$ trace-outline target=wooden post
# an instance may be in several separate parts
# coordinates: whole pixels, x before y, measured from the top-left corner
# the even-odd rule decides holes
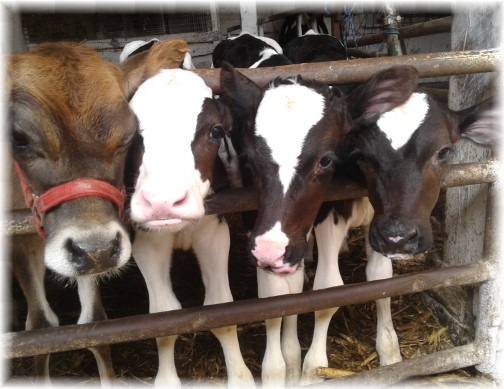
[[[7,36],[10,38],[10,42],[5,42],[11,46],[8,51],[12,53],[22,53],[27,51],[27,46],[24,39],[21,22],[21,14],[18,10],[10,8],[5,10],[5,15],[8,20],[9,27],[8,28],[9,33],[3,37]]]
[[[254,35],[258,35],[257,16],[256,3],[251,1],[240,1],[241,30],[243,32],[247,32]]]
[[[446,200],[444,259],[443,265],[468,263],[482,257],[486,216],[488,184],[446,189]],[[477,307],[473,309],[473,301],[476,302],[478,290],[470,287],[460,287],[437,291],[426,296],[429,305],[443,325],[448,325],[454,341],[458,346],[474,339]],[[500,13],[497,5],[491,6],[486,4],[484,8],[476,6],[455,9],[451,33],[452,39],[451,50],[456,51],[460,50],[483,49],[489,47],[499,47],[499,29],[501,20],[497,17]],[[481,101],[493,93],[492,86],[496,73],[477,74],[454,76],[450,78],[449,105],[451,109],[459,110]],[[482,161],[489,158],[491,151],[475,145],[467,141],[461,141],[457,146],[453,163]]]

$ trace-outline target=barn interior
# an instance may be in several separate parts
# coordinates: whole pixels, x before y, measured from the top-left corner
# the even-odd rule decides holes
[[[390,4],[329,1],[301,4],[295,0],[270,4],[259,2],[224,2],[209,0],[197,3],[178,1],[155,3],[144,7],[126,2],[120,7],[111,4],[76,7],[67,4],[48,7],[19,4],[6,9],[11,42],[9,52],[28,52],[42,42],[66,40],[84,43],[96,49],[108,61],[117,64],[124,45],[132,40],[169,39],[185,39],[189,44],[196,69],[210,69],[212,51],[220,41],[245,31],[279,40],[285,32],[288,21],[299,24],[312,27],[324,26],[329,34],[339,39],[349,51],[349,61],[356,58],[381,58],[393,55],[410,56],[466,50],[492,49],[499,46],[499,33],[488,31],[498,23],[502,6],[492,3],[470,9],[464,5],[407,3]],[[392,312],[403,359],[409,360],[473,342],[477,332],[479,290],[476,285],[441,288],[392,298]],[[490,184],[485,183],[444,189],[431,217],[436,244],[429,252],[406,262],[394,261],[394,276],[471,262],[484,256],[487,197]],[[374,301],[340,308],[331,321],[327,341],[329,365],[336,377],[379,369],[379,362],[375,348],[376,326],[376,310]],[[176,365],[185,386],[204,384],[217,387],[226,385],[226,371],[221,346],[209,331],[180,335],[176,345]],[[100,281],[103,302],[109,319],[147,314],[150,307],[144,279],[132,259],[118,275]],[[112,357],[120,386],[153,386],[157,368],[157,353],[155,339],[112,344]],[[246,252],[246,235],[240,212],[224,214],[230,226],[231,238],[229,273],[232,293],[235,301],[257,298],[256,270]],[[93,355],[85,349],[53,353],[49,370],[54,385],[100,386],[100,380]],[[201,306],[203,302],[204,290],[196,258],[191,252],[176,251],[172,275],[175,291],[184,308]],[[448,371],[414,377],[389,386],[495,386],[495,378],[470,365]],[[76,324],[80,307],[75,283],[49,272],[45,275],[48,299],[62,326]],[[340,267],[345,284],[365,283],[365,263],[364,228],[350,230],[346,250],[340,254]],[[238,336],[245,361],[259,383],[266,341],[264,322],[258,321],[239,326]],[[23,332],[27,310],[26,301],[14,277],[6,270],[4,277],[8,289],[5,298],[4,333]],[[454,83],[464,83],[468,77],[441,75],[421,78],[421,84],[434,90],[440,99],[458,107],[457,94],[463,94]],[[33,358],[28,356],[6,360],[4,376],[6,385],[32,383]],[[492,152],[463,143],[453,162],[484,162],[494,157]],[[303,354],[308,350],[313,330],[313,313],[299,314],[298,331]],[[305,263],[305,290],[311,290],[317,259],[315,244],[313,258]],[[478,24],[479,33],[454,31],[454,18],[464,18]],[[497,72],[483,74],[486,83],[491,83]],[[399,38],[393,43],[389,36]],[[8,245],[9,233],[4,237]]]

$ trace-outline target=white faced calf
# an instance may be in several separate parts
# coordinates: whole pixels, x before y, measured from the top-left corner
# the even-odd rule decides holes
[[[250,171],[245,170],[245,177],[251,177],[258,196],[258,217],[249,243],[253,261],[258,265],[259,295],[266,296],[302,291],[302,272],[298,270],[306,255],[308,237],[313,226],[318,243],[318,265],[314,282],[314,289],[343,284],[338,267],[338,254],[350,226],[369,225],[374,213],[367,198],[352,201],[321,203],[333,177],[348,175],[368,186],[370,200],[376,212],[367,247],[368,261],[366,274],[369,280],[392,277],[391,260],[382,254],[397,258],[427,250],[432,243],[427,232],[429,216],[439,194],[440,168],[446,149],[463,136],[488,144],[496,127],[485,105],[458,114],[451,112],[423,94],[414,93],[417,87],[417,73],[412,67],[397,67],[381,72],[346,97],[324,85],[299,79],[276,80],[262,90],[229,66],[223,65],[221,75],[223,94],[235,111],[233,142],[250,167]],[[321,380],[316,375],[316,366],[327,366],[326,339],[328,325],[337,308],[315,312],[315,326],[312,344],[305,358],[301,377],[300,366],[300,350],[294,320],[286,317],[281,347],[280,342],[280,319],[267,322],[268,343],[262,368],[263,384],[313,383]],[[397,337],[392,325],[389,299],[377,301],[378,326],[377,335],[377,348],[382,366],[401,360]],[[393,136],[391,122],[400,133]]]
[[[229,118],[223,105],[217,100],[212,98],[212,92],[198,76],[188,71],[178,69],[162,71],[142,84],[130,103],[139,120],[144,149],[135,189],[131,199],[131,218],[136,227],[136,235],[133,245],[133,255],[147,283],[151,312],[179,309],[181,305],[173,292],[170,276],[172,253],[175,248],[193,249],[198,259],[205,288],[204,305],[232,301],[228,278],[228,258],[230,243],[228,226],[224,219],[215,215],[205,216],[204,199],[211,192],[214,179],[214,165],[221,140],[230,126]],[[241,355],[237,338],[236,325],[212,330],[223,346],[230,386],[254,386],[253,378]],[[174,360],[174,347],[176,335],[157,339],[159,355],[159,368],[155,383],[169,387],[180,386],[181,382],[177,375]]]

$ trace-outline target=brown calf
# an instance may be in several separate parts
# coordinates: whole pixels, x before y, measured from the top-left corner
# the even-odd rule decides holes
[[[134,64],[126,64],[121,68],[104,61],[95,50],[85,46],[66,42],[43,44],[33,52],[10,56],[8,64],[9,112],[12,156],[24,190],[24,196],[17,184],[13,183],[12,209],[34,206],[34,221],[40,236],[14,237],[12,246],[13,270],[28,301],[27,329],[58,325],[58,320],[46,299],[43,284],[46,266],[58,275],[77,280],[82,309],[78,323],[107,319],[98,290],[97,276],[109,274],[124,265],[132,257],[129,237],[121,219],[124,197],[122,193],[126,154],[138,128],[137,120],[127,102],[143,80],[165,67],[178,67],[188,49],[186,42],[176,40],[158,43],[152,53]],[[97,359],[101,378],[107,380],[114,376],[108,346],[93,351]],[[48,356],[37,356],[36,361],[36,375],[48,377]]]

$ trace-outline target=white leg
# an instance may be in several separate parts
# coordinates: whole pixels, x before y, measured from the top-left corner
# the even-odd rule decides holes
[[[390,302],[390,298],[376,300],[377,314],[377,326],[376,347],[379,357],[381,366],[392,364],[402,360],[397,334],[394,329],[392,319]],[[393,274],[392,263],[390,259],[373,250],[366,239],[366,249],[368,260],[366,271],[366,277],[368,281],[391,278]],[[369,236],[366,232],[366,238]]]
[[[314,283],[314,289],[321,289],[335,286],[344,285],[340,274],[338,260],[339,252],[345,241],[350,224],[346,222],[340,217],[337,224],[334,223],[334,219],[331,213],[324,221],[315,227],[315,233],[317,242],[318,254],[318,263]],[[309,385],[323,381],[323,379],[316,375],[316,371],[319,366],[328,367],[327,348],[327,337],[328,327],[333,316],[337,312],[338,307],[315,312],[315,323],[312,343],[304,359],[302,376],[300,385]]]
[[[230,243],[229,229],[227,224],[223,219],[220,223],[216,216],[208,216],[201,223],[205,226],[194,234],[193,248],[199,262],[203,281],[205,288],[205,305],[233,301],[228,279],[228,259]],[[238,387],[255,387],[253,376],[244,361],[241,353],[237,335],[237,326],[230,326],[211,330],[221,344],[225,358],[228,376],[228,386],[233,388]]]
[[[171,259],[173,247],[173,235],[170,233],[166,233],[155,231],[137,231],[135,239],[132,248],[133,256],[146,282],[149,296],[149,313],[179,309],[181,306],[173,291],[170,276]],[[176,335],[157,339],[159,362],[159,367],[155,382],[156,386],[175,388],[182,386],[180,380],[177,374],[174,359],[174,348]]]
[[[89,276],[77,277],[78,293],[81,306],[81,312],[77,323],[80,324],[103,320],[107,320],[107,316],[102,303],[98,281],[95,277]],[[111,353],[109,344],[89,349],[93,354],[96,360],[102,386],[107,387],[111,386],[115,377],[115,372],[113,368]]]
[[[281,329],[282,317],[265,321],[267,343],[265,353],[262,364],[262,386],[274,388],[282,387],[288,382],[295,385],[296,377],[300,377],[301,352],[297,332],[297,315],[293,315],[284,325],[284,334],[281,338]],[[258,292],[259,298],[269,297],[279,295],[295,293],[302,291],[304,276],[304,266],[300,265],[295,273],[282,276],[257,268]],[[287,355],[288,365],[285,359]],[[285,376],[288,372],[289,377]],[[296,323],[295,328],[293,323]]]
[[[301,349],[298,336],[297,315],[283,317],[283,324],[281,342],[282,354],[286,365],[285,370],[286,370],[285,383],[286,387],[298,386],[301,376]]]

